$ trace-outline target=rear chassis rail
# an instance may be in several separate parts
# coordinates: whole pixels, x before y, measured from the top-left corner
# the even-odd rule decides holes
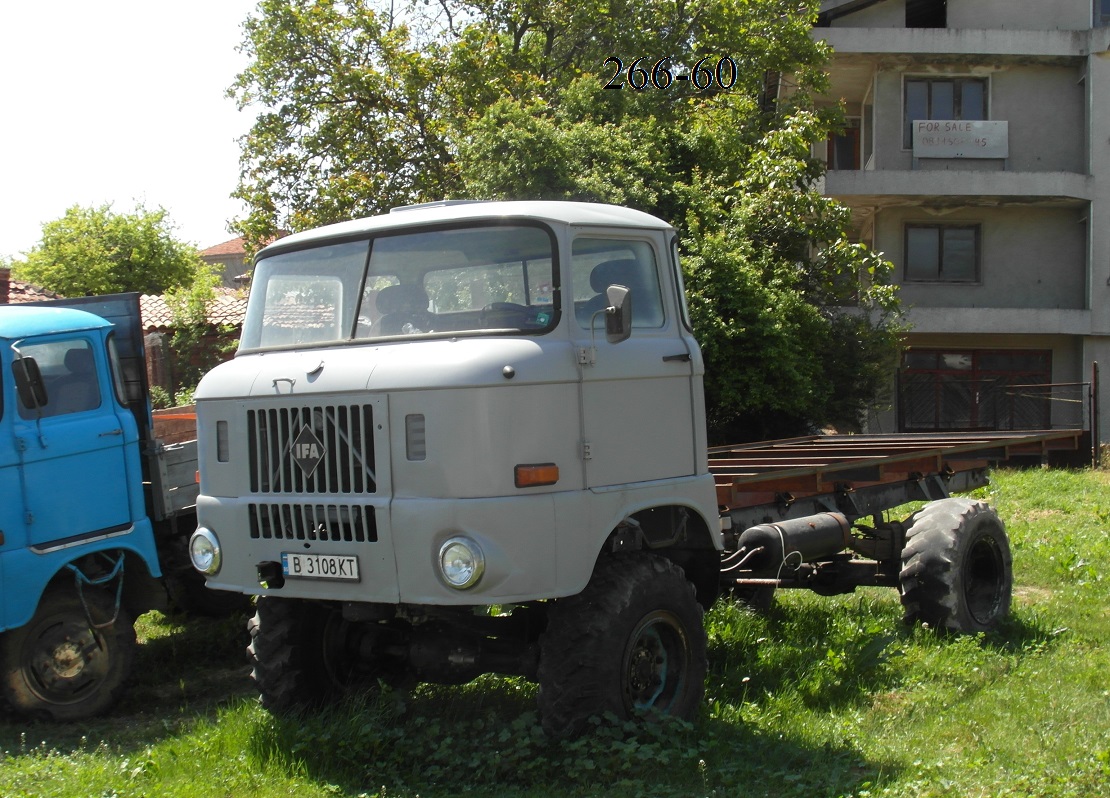
[[[825,594],[849,592],[857,586],[899,586],[900,554],[906,541],[902,522],[884,520],[882,513],[912,501],[931,502],[988,485],[991,465],[1019,458],[1038,458],[1043,462],[1053,453],[1082,451],[1084,430],[1051,430],[1045,431],[926,434],[814,436],[710,448],[709,469],[714,474],[724,530],[721,582],[723,588],[806,588]],[[782,550],[786,551],[790,528],[805,530],[803,520],[837,513],[852,530],[844,551],[830,552],[810,562],[787,561],[785,556],[774,571],[745,568],[744,547],[740,540],[745,531],[765,524],[784,533]],[[858,523],[871,518],[872,527]]]

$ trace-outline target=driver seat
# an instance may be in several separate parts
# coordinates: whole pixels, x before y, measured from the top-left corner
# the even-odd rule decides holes
[[[77,348],[67,349],[64,359],[67,374],[56,382],[54,389],[56,397],[53,403],[52,410],[54,414],[65,414],[94,409],[100,405],[99,388],[96,376],[93,353],[89,348]]]
[[[426,331],[428,316],[429,297],[422,287],[414,285],[401,284],[383,287],[378,293],[375,300],[375,308],[381,316],[379,320],[379,334],[384,335],[402,335],[404,323],[409,322],[421,330]]]
[[[638,299],[639,292],[634,289],[639,286],[636,277],[639,263],[633,259],[619,259],[601,262],[592,269],[590,276],[590,287],[596,294],[577,309],[576,313],[581,327],[589,329],[593,315],[608,306],[606,291],[610,285],[618,284],[633,290],[633,300]]]

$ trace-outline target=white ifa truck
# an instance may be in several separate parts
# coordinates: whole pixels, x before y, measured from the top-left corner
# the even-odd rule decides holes
[[[621,718],[649,708],[689,718],[699,707],[707,665],[703,613],[725,589],[755,601],[777,586],[843,593],[865,583],[900,588],[908,617],[960,629],[990,628],[1008,609],[1012,576],[1004,528],[985,504],[947,498],[950,491],[985,484],[985,459],[959,454],[987,446],[996,453],[1016,441],[920,443],[911,469],[893,470],[878,449],[844,458],[853,471],[787,467],[794,493],[743,484],[756,472],[737,463],[751,452],[707,449],[702,385],[703,363],[687,314],[673,227],[647,214],[615,206],[562,202],[444,202],[284,237],[258,253],[239,353],[205,377],[196,393],[201,478],[191,556],[211,588],[258,595],[248,652],[264,704],[276,711],[326,703],[352,690],[419,681],[462,683],[484,672],[515,674],[539,681],[542,722],[550,734],[574,734],[591,715],[611,711]],[[878,514],[911,498],[940,499],[945,511],[885,524]],[[860,470],[876,458],[886,464],[878,480]],[[812,491],[796,489],[801,471],[815,478]],[[1043,446],[1057,437],[1022,437],[1021,445]]]

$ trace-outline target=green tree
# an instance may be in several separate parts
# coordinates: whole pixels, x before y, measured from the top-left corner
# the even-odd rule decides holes
[[[27,254],[25,259],[13,261],[13,275],[68,297],[135,291],[158,294],[170,287],[189,283],[202,262],[194,247],[176,240],[167,211],[161,208],[150,210],[138,204],[132,213],[117,213],[108,204],[97,207],[72,206],[62,218],[43,224],[41,242]]]
[[[245,22],[245,48],[254,60],[231,89],[241,104],[261,106],[256,122],[244,140],[241,181],[236,195],[247,203],[249,214],[239,222],[239,231],[255,246],[285,229],[298,230],[329,222],[385,211],[393,206],[437,198],[460,189],[450,145],[444,95],[436,88],[442,78],[436,53],[439,43],[428,42],[429,53],[422,52],[410,28],[364,2],[328,2],[324,0],[261,0],[257,15]]]
[[[811,37],[817,0],[586,0],[444,0],[378,9],[366,0],[264,0],[246,29],[245,51],[253,58],[232,89],[242,105],[261,105],[259,120],[244,142],[239,194],[251,210],[239,227],[248,240],[259,242],[284,227],[295,229],[383,211],[392,205],[454,197],[589,200],[629,205],[669,220],[679,229],[691,311],[707,362],[707,406],[716,439],[792,434],[825,423],[853,429],[890,381],[900,332],[897,296],[887,283],[890,263],[848,238],[848,214],[815,189],[824,167],[810,152],[840,122],[838,112],[818,109],[811,98],[825,86],[826,47]]]
[[[230,326],[213,324],[209,320],[209,308],[217,296],[217,290],[221,284],[221,278],[217,269],[205,264],[195,271],[191,282],[187,285],[169,288],[165,293],[165,300],[171,312],[172,324],[172,335],[169,342],[171,371],[175,388],[173,399],[177,405],[190,404],[194,390],[204,374],[230,356],[236,346],[235,332]]]

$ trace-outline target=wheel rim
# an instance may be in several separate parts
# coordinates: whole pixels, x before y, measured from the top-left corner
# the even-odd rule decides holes
[[[1002,604],[1006,585],[1005,568],[1001,548],[992,536],[983,536],[970,549],[966,563],[967,569],[964,591],[965,603],[969,613],[976,622],[982,625],[990,625],[998,615]]]
[[[88,694],[96,691],[100,682],[106,677],[109,666],[109,657],[97,635],[83,622],[60,620],[44,626],[28,647],[24,659],[24,670],[29,688],[39,699],[52,704],[71,704],[84,700]]]
[[[652,708],[667,712],[682,694],[689,666],[690,649],[688,640],[677,618],[669,612],[658,611],[643,617],[631,637],[623,658],[622,670],[625,704],[628,709],[641,710]]]

